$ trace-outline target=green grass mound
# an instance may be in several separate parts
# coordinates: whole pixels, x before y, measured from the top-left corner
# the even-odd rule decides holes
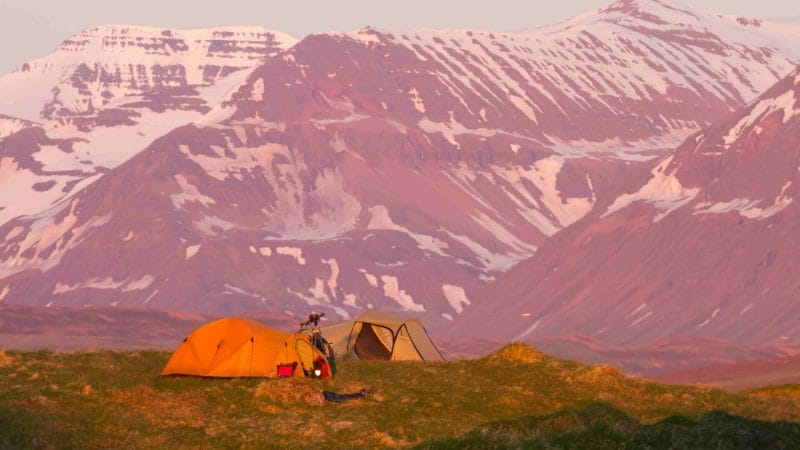
[[[533,363],[541,361],[546,356],[527,344],[515,342],[507,345],[488,356],[488,360],[492,362],[504,363]]]
[[[682,416],[671,416],[652,425],[642,425],[637,420],[606,403],[594,403],[578,410],[568,410],[541,417],[527,417],[483,425],[461,437],[434,441],[417,445],[416,449],[468,449],[523,448],[621,449],[627,448],[669,449],[682,448],[707,449],[800,448],[800,424],[785,422],[774,423],[748,419],[719,411],[713,411],[704,415],[696,422]]]

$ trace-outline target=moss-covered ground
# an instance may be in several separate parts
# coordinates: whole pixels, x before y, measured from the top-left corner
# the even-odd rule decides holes
[[[158,376],[170,355],[165,352],[98,352],[72,353],[0,351],[0,448],[384,448],[389,447],[468,448],[800,448],[800,386],[784,386],[734,393],[713,389],[664,385],[625,376],[609,366],[587,366],[546,356],[525,345],[513,344],[485,358],[437,363],[398,363],[363,361],[340,361],[337,377],[328,380],[298,379],[212,379]],[[353,392],[366,388],[366,397],[339,403],[325,402],[321,391]]]

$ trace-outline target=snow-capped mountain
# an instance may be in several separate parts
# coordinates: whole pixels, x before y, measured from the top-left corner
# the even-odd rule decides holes
[[[11,117],[0,116],[0,139],[18,130],[24,125],[41,127],[48,140],[70,141],[69,152],[57,147],[41,146],[39,141],[18,139],[11,146],[29,156],[30,164],[2,153],[5,184],[14,186],[13,195],[3,192],[0,201],[0,224],[17,215],[34,214],[50,207],[61,198],[70,195],[135,154],[157,137],[178,126],[198,120],[223,98],[226,92],[242,81],[250,70],[262,60],[292,45],[297,40],[284,34],[259,28],[224,28],[189,30],[175,30],[115,25],[88,29],[65,41],[49,55],[24,64],[17,70],[0,78],[0,113]]]
[[[616,345],[640,345],[680,336],[710,339],[746,346],[798,346],[800,342],[800,272],[798,268],[800,212],[800,68],[737,113],[686,140],[674,153],[655,162],[652,172],[628,187],[627,192],[600,205],[587,217],[548,241],[531,260],[521,263],[495,282],[450,331],[456,336],[469,330],[471,336],[504,339],[537,339],[572,333]]]
[[[260,28],[237,27],[187,30],[179,30],[123,25],[107,25],[86,30],[63,42],[49,55],[26,63],[13,72],[0,78],[0,112],[32,121],[70,119],[79,129],[100,125],[120,125],[137,118],[137,114],[129,110],[134,106],[147,107],[155,112],[170,109],[191,110],[208,109],[209,105],[196,90],[204,86],[211,86],[235,72],[252,67],[263,59],[291,46],[297,39],[282,33]]]
[[[652,0],[618,3],[554,27],[519,33],[495,33],[482,31],[378,30],[311,35],[250,71],[245,80],[193,124],[176,128],[78,193],[48,210],[13,220],[0,228],[0,294],[8,302],[48,305],[112,304],[223,312],[270,308],[295,313],[321,307],[344,316],[375,306],[425,315],[431,326],[442,325],[461,313],[487,281],[534,253],[552,235],[620,193],[621,180],[635,179],[646,162],[716,117],[724,116],[776,81],[800,59],[792,28],[695,12]],[[3,140],[6,146],[45,149],[78,146],[66,137],[22,131]]]

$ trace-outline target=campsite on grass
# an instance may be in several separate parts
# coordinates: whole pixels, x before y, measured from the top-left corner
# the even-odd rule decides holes
[[[798,386],[764,388],[735,393],[708,388],[673,386],[628,377],[606,365],[589,366],[548,356],[525,344],[511,344],[483,358],[445,361],[421,324],[413,319],[375,311],[330,326],[318,327],[321,314],[312,314],[297,333],[272,328],[250,319],[224,318],[199,326],[180,342],[174,352],[0,352],[0,430],[0,447],[25,448],[167,447],[332,448],[508,448],[538,447],[605,448],[647,447],[656,448],[796,448],[800,442],[800,393]]]
[[[167,352],[0,352],[0,448],[210,448],[407,448],[553,448],[798,448],[800,439],[800,397],[798,386],[772,387],[733,393],[716,389],[666,385],[628,377],[607,366],[589,366],[547,356],[526,345],[513,344],[483,358],[438,362],[341,359],[335,377],[324,379],[301,377],[273,378],[233,378],[160,376],[171,355]],[[327,402],[321,392],[358,393],[365,388],[367,395],[340,402]]]
[[[371,310],[360,315],[356,319],[345,321],[320,329],[318,323],[323,314],[312,313],[307,322],[301,324],[301,332],[292,334],[268,327],[254,320],[233,318],[225,318],[206,324],[190,333],[180,344],[161,373],[163,375],[189,375],[205,377],[270,377],[307,376],[325,378],[334,374],[336,358],[400,361],[444,361],[420,321]],[[302,332],[302,327],[312,324],[309,334]]]
[[[185,1],[0,0],[0,219],[0,450],[123,449],[800,449],[800,0],[742,1],[699,0],[431,1]]]

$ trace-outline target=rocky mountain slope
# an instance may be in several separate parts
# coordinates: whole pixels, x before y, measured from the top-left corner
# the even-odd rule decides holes
[[[242,81],[249,71],[261,61],[292,45],[297,40],[284,34],[263,29],[242,27],[189,30],[175,30],[117,25],[109,25],[86,30],[61,43],[51,54],[24,64],[14,72],[0,77],[0,139],[24,128],[36,127],[40,130],[15,137],[0,154],[0,165],[3,175],[3,189],[0,193],[0,224],[16,216],[38,213],[79,190],[140,151],[154,139],[176,127],[199,119],[222,99],[225,93]]]
[[[521,264],[496,281],[451,332],[508,339],[533,339],[573,332],[616,345],[638,345],[681,336],[719,340],[739,345],[797,347],[800,342],[800,309],[796,308],[800,287],[798,268],[800,213],[797,201],[800,165],[800,70],[795,71],[741,110],[686,140],[674,153],[658,160],[651,172],[617,198],[598,205],[588,217],[549,240],[532,259]]]
[[[303,315],[311,308],[334,311],[344,318],[371,306],[423,315],[431,326],[443,326],[462,312],[484,285],[517,262],[528,258],[556,232],[575,222],[637,179],[645,162],[716,117],[725,115],[776,81],[798,61],[800,47],[792,45],[793,27],[694,12],[655,0],[623,1],[551,28],[519,33],[494,33],[481,31],[377,30],[312,35],[254,68],[242,83],[191,124],[176,128],[72,197],[58,201],[51,209],[15,219],[0,227],[0,294],[7,302],[46,305],[115,304],[230,313],[265,308]],[[31,128],[0,140],[0,155],[66,154],[80,142]],[[4,156],[6,167],[15,168],[18,160]]]

